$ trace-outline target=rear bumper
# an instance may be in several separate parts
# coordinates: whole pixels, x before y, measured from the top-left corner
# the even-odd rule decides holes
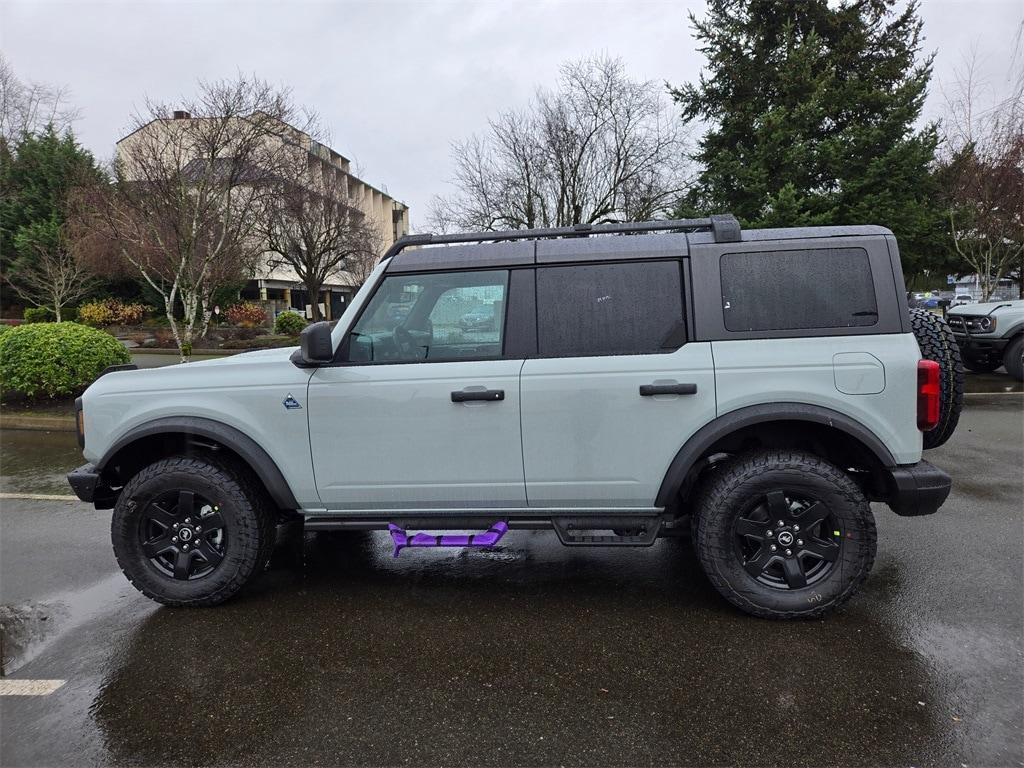
[[[113,507],[118,494],[104,482],[100,473],[93,464],[89,463],[81,466],[65,475],[76,496],[83,501],[93,503],[97,509],[109,509]]]
[[[949,495],[953,481],[947,473],[924,460],[916,464],[897,467],[890,470],[888,504],[895,513],[902,516],[918,516],[931,514],[937,511]]]

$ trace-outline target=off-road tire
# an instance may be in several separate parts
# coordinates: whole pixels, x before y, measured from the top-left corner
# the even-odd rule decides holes
[[[843,604],[857,591],[870,572],[876,553],[876,529],[869,503],[857,485],[837,467],[812,454],[788,450],[762,450],[739,455],[711,473],[699,489],[693,523],[694,548],[707,578],[723,597],[745,612],[766,619],[820,618]],[[841,534],[838,558],[822,580],[802,588],[778,589],[761,583],[745,569],[735,549],[735,523],[757,499],[778,489],[790,494],[808,493],[820,499],[828,507]]]
[[[922,309],[909,309],[912,330],[923,357],[938,363],[940,368],[940,406],[939,421],[935,428],[923,433],[923,447],[929,449],[943,445],[955,431],[963,404],[964,382],[964,370],[959,349],[954,336],[946,321],[938,315]]]
[[[231,598],[265,567],[273,552],[275,540],[275,512],[259,481],[244,467],[203,452],[198,456],[174,456],[160,460],[144,468],[128,481],[114,508],[111,526],[114,554],[123,573],[137,589],[151,599],[169,606],[182,607],[213,606]],[[175,490],[186,490],[217,501],[224,520],[227,539],[223,560],[208,574],[196,580],[178,580],[160,571],[143,552],[138,535],[139,516],[149,500]]]
[[[999,360],[979,360],[971,358],[967,356],[962,356],[962,363],[965,369],[977,373],[989,373],[994,371],[1004,364]]]
[[[1004,350],[1003,363],[1008,374],[1013,378],[1019,381],[1024,381],[1024,334],[1012,340]]]

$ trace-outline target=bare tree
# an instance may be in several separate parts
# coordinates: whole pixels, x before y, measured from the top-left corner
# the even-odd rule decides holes
[[[40,131],[52,124],[56,133],[61,133],[70,127],[81,112],[68,104],[69,92],[67,88],[32,82],[24,82],[19,79],[8,61],[0,53],[0,138],[12,145],[24,134]]]
[[[382,249],[382,239],[379,232],[375,231],[371,233],[372,240],[369,247],[351,255],[346,262],[345,269],[353,284],[357,288],[365,284],[372,272],[379,262]]]
[[[86,296],[96,285],[95,276],[84,259],[70,248],[64,231],[48,222],[27,226],[17,239],[16,246],[20,253],[31,254],[33,258],[25,258],[18,269],[8,276],[8,282],[18,294],[35,305],[50,309],[54,314],[57,322],[61,322],[64,307]]]
[[[283,266],[292,269],[307,291],[314,321],[322,320],[318,298],[325,282],[375,256],[380,239],[377,226],[359,207],[348,186],[349,175],[319,158],[315,152],[297,152],[287,162],[280,164],[280,179],[274,186],[274,194],[266,196],[262,214],[257,221],[256,231],[264,240],[268,249],[267,263],[271,270]]]
[[[431,225],[442,230],[453,228],[489,230],[527,228],[653,218],[673,203],[685,185],[683,141],[678,120],[670,111],[659,84],[630,80],[620,59],[598,56],[563,65],[557,90],[539,90],[527,110],[506,112],[491,122],[487,135],[474,136],[453,146],[455,195],[433,199]]]
[[[164,309],[183,359],[189,358],[194,340],[205,335],[212,313],[212,297],[216,290],[249,274],[264,247],[254,233],[267,196],[272,194],[283,164],[300,149],[301,132],[288,123],[305,123],[314,118],[298,115],[288,92],[259,80],[241,76],[234,80],[200,83],[198,98],[187,101],[177,110],[156,102],[147,102],[145,110],[134,118],[134,132],[119,143],[113,185],[96,204],[93,223],[125,263],[163,298]],[[180,323],[174,315],[178,301],[184,310]]]
[[[1024,259],[1024,62],[1016,60],[1010,95],[994,104],[984,104],[983,87],[978,78],[977,53],[972,52],[958,73],[954,89],[947,95],[947,118],[944,124],[945,146],[939,169],[939,177],[944,188],[954,245],[961,258],[978,275],[983,301],[991,296],[1000,280]]]

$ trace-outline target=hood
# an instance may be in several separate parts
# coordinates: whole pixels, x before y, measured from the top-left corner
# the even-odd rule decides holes
[[[961,305],[949,309],[948,314],[969,315],[985,315],[998,316],[1004,314],[1024,311],[1024,300],[1019,299],[1017,300],[1011,300]]]
[[[185,365],[191,368],[245,364],[281,361],[288,361],[290,357],[298,347],[288,347],[251,351],[214,359],[197,361],[178,365]]]

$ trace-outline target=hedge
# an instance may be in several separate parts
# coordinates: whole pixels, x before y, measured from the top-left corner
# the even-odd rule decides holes
[[[149,308],[139,303],[123,302],[117,299],[106,299],[83,304],[78,310],[78,318],[80,322],[95,327],[99,327],[111,325],[136,325],[141,323],[146,312]]]
[[[0,386],[3,392],[16,392],[29,397],[43,396],[54,397],[79,393],[95,380],[106,367],[130,362],[130,355],[123,345],[107,333],[72,322],[21,325],[0,333]]]
[[[37,323],[48,322],[53,318],[53,314],[47,307],[29,307],[24,309],[23,316],[25,323]]]
[[[274,333],[281,335],[297,336],[306,327],[307,323],[306,319],[296,312],[286,311],[278,315],[274,324]]]

